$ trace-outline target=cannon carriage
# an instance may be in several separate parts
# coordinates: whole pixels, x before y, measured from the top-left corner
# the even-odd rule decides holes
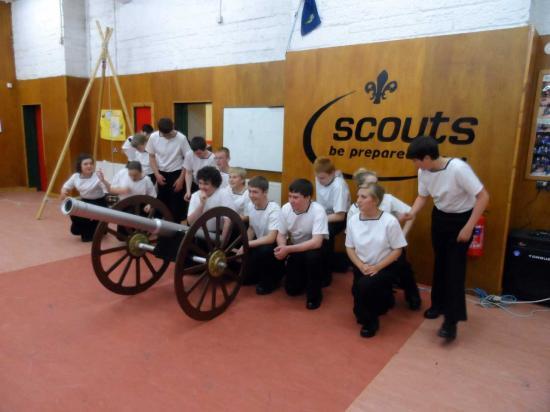
[[[111,208],[100,207],[71,198],[65,199],[61,206],[62,214],[92,219],[99,221],[92,243],[91,257],[95,274],[104,287],[117,294],[132,295],[145,291],[158,281],[169,267],[170,263],[174,262],[174,287],[179,304],[186,314],[195,320],[209,320],[223,313],[234,300],[239,291],[248,253],[248,241],[245,226],[236,212],[226,207],[218,207],[207,211],[191,226],[175,223],[168,208],[158,199],[143,195],[137,195],[121,200]]]

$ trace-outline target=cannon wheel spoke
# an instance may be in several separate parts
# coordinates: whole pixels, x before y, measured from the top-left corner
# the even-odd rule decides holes
[[[131,237],[139,233],[146,236],[150,244],[156,244],[158,239],[156,235],[119,225],[100,222],[95,232],[92,244],[92,262],[96,276],[103,285],[112,292],[124,295],[130,295],[139,293],[149,288],[161,278],[169,265],[169,260],[160,260],[147,251],[140,255],[131,254],[128,245]],[[147,217],[156,216],[168,221],[173,221],[173,217],[167,207],[157,199],[143,195],[138,195],[123,199],[113,206],[114,210],[132,213]],[[141,263],[142,258],[151,276],[143,275]],[[131,271],[135,271],[135,283],[126,281]],[[147,214],[143,211],[146,205],[150,205],[151,209]],[[121,270],[120,265],[126,260],[128,260]],[[124,244],[113,242],[113,237],[119,242],[124,242]],[[132,261],[136,262],[133,268]],[[121,254],[120,258],[116,254]]]

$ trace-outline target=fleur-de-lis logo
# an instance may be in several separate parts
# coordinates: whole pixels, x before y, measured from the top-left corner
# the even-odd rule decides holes
[[[389,76],[386,70],[381,71],[377,78],[376,85],[373,81],[369,81],[365,86],[365,92],[371,95],[370,99],[373,100],[373,104],[380,104],[382,100],[386,100],[386,93],[393,93],[397,89],[398,85],[396,81],[387,82]]]

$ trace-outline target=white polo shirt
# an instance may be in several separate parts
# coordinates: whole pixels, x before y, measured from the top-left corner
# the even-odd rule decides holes
[[[343,177],[335,175],[334,179],[329,184],[325,186],[320,183],[317,178],[315,179],[316,185],[316,199],[324,208],[327,214],[330,214],[342,212],[347,212],[351,202],[349,189],[347,184]]]
[[[186,137],[182,133],[177,132],[175,137],[168,139],[160,135],[158,131],[154,131],[150,136],[146,146],[146,151],[150,154],[155,155],[159,171],[168,172],[173,172],[182,169],[185,156],[187,152],[190,152],[190,147]]]
[[[257,238],[265,237],[270,232],[275,230],[278,231],[281,217],[281,207],[275,202],[269,201],[264,209],[257,209],[255,205],[251,202],[247,206],[246,214],[249,218],[249,224]]]
[[[230,194],[232,198],[236,208],[237,213],[241,215],[245,215],[249,204],[251,204],[248,189],[244,189],[241,193],[234,193],[231,187],[227,187],[226,189]]]
[[[399,223],[395,217],[389,213],[385,212],[381,212],[379,219],[361,219],[360,214],[355,214],[350,220],[346,229],[346,235],[345,246],[348,248],[353,248],[359,259],[364,263],[371,265],[377,264],[389,255],[393,250],[405,247],[407,244]]]
[[[397,217],[400,215],[410,212],[411,207],[394,196],[390,194],[386,193],[384,196],[382,201],[379,206],[379,209],[385,212],[390,213]],[[359,213],[359,209],[356,203],[353,203],[350,207],[348,211],[347,218],[347,224],[350,220],[355,214]]]
[[[224,188],[229,187],[229,174],[224,172],[220,170],[220,173],[222,178],[222,182],[220,186],[220,188]]]
[[[105,187],[101,182],[95,172],[88,178],[82,177],[79,173],[75,173],[65,182],[63,186],[63,190],[69,191],[75,189],[79,192],[80,196],[85,199],[91,199],[89,200],[98,199],[104,197],[107,191]]]
[[[193,179],[194,183],[198,184],[197,177],[197,171],[206,166],[212,166],[217,168],[214,154],[210,152],[208,157],[203,159],[197,156],[191,151],[186,155],[183,163],[183,167],[188,171],[191,171],[193,175]]]
[[[418,169],[418,192],[420,196],[431,196],[437,209],[446,213],[462,213],[470,210],[475,206],[476,196],[483,189],[483,185],[469,165],[460,159],[454,158],[450,158],[444,169],[432,172],[427,170]]]
[[[279,232],[283,235],[289,235],[291,244],[297,244],[305,242],[311,239],[315,235],[323,235],[324,239],[328,239],[328,219],[324,208],[318,202],[312,201],[306,211],[297,214],[291,207],[290,203],[286,203],[281,210],[281,217],[279,227]]]
[[[128,169],[124,168],[115,175],[111,184],[111,187],[119,188],[123,188],[130,191],[126,194],[120,194],[119,199],[121,200],[130,196],[137,195],[147,195],[152,197],[156,197],[157,195],[155,188],[151,180],[147,175],[143,176],[140,180],[136,181],[132,180],[128,173]]]
[[[211,196],[207,198],[203,209],[203,213],[213,208],[222,206],[227,207],[233,210],[237,210],[230,194],[226,190],[218,188]],[[201,192],[200,190],[193,193],[190,200],[188,211],[188,215],[192,214],[200,205],[200,199],[199,197]],[[207,227],[209,231],[215,231],[216,227],[215,219],[210,219],[207,223]]]

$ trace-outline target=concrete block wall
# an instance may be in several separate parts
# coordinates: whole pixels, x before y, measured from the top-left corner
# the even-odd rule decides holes
[[[295,13],[301,0],[222,0],[221,14],[223,22],[219,23],[219,0],[132,0],[128,2],[117,0],[17,0],[12,5],[13,32],[17,79],[25,79],[65,75],[87,77],[100,51],[100,41],[95,24],[95,19],[116,29],[110,45],[110,51],[120,75],[214,66],[284,60]],[[461,33],[522,26],[534,22],[540,34],[547,34],[550,30],[550,0],[316,0],[323,25],[303,38],[300,33],[300,11],[290,46],[291,51],[419,37]],[[60,15],[64,16],[63,28]],[[62,36],[65,44],[59,44]]]

